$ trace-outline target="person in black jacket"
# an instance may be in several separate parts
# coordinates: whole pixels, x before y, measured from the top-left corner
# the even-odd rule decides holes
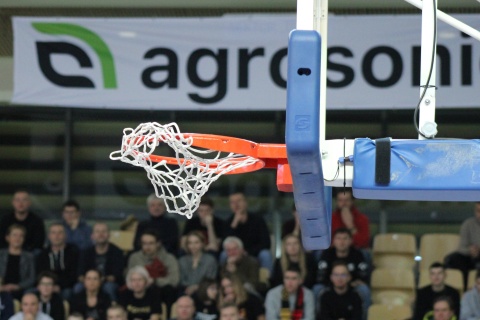
[[[40,306],[40,310],[44,313],[48,315],[55,320],[65,320],[65,310],[63,300],[59,294],[53,291],[57,281],[57,276],[53,272],[49,271],[45,271],[40,273],[37,280],[37,290],[39,298]]]
[[[346,264],[351,277],[350,286],[361,296],[363,303],[363,308],[366,317],[366,312],[371,303],[371,298],[370,289],[368,285],[368,281],[370,269],[369,265],[365,260],[364,256],[360,250],[353,247],[353,239],[350,230],[343,228],[339,228],[334,233],[332,247],[323,251],[318,265],[317,274],[317,283],[313,288],[314,293],[317,298],[321,295],[323,290],[332,284],[330,275],[331,275],[333,263],[336,261],[342,261]]]
[[[134,242],[134,250],[137,251],[141,249],[141,245],[140,240],[143,233],[149,229],[155,229],[158,233],[163,246],[167,251],[175,256],[178,256],[179,240],[179,231],[177,221],[173,218],[167,217],[166,206],[163,199],[158,198],[155,194],[151,194],[147,199],[147,205],[150,216],[150,219],[140,222],[137,227]]]
[[[11,225],[16,224],[22,225],[26,230],[25,240],[23,244],[23,249],[32,253],[37,254],[41,251],[45,242],[45,228],[43,219],[30,211],[31,202],[29,193],[24,190],[19,190],[14,193],[12,201],[13,211],[14,212],[2,215],[2,219],[0,221],[0,248],[6,248],[8,245],[5,238],[8,229]]]
[[[60,222],[55,222],[50,225],[48,232],[49,246],[41,252],[37,259],[37,273],[48,270],[54,272],[58,278],[58,284],[54,288],[55,292],[61,292],[62,297],[64,300],[68,300],[72,294],[73,288],[78,276],[78,268],[79,250],[75,245],[66,243],[66,234],[64,226]]]
[[[92,235],[91,237],[94,245],[83,251],[79,263],[79,282],[75,287],[75,293],[80,292],[83,288],[83,274],[90,269],[96,269],[100,271],[104,279],[102,290],[109,295],[112,301],[117,301],[117,292],[119,287],[123,282],[123,272],[125,265],[125,259],[122,250],[115,245],[109,242],[110,232],[108,226],[104,223],[95,223],[93,227]]]
[[[346,263],[342,261],[335,261],[332,266],[332,271],[330,275],[332,286],[325,291],[321,296],[320,301],[320,310],[316,320],[337,320],[341,319],[356,320],[361,320],[363,316],[362,307],[362,302],[360,296],[350,287],[351,276]]]
[[[425,314],[433,310],[433,304],[435,300],[440,297],[449,297],[453,303],[452,308],[455,312],[457,318],[459,318],[460,308],[460,296],[458,291],[454,288],[445,284],[446,274],[444,265],[438,262],[430,264],[429,273],[431,284],[417,290],[414,312],[413,320],[423,320]]]
[[[111,305],[111,301],[108,295],[101,291],[102,277],[99,271],[94,269],[86,271],[84,278],[84,285],[85,289],[79,293],[74,294],[70,302],[71,312],[77,312],[83,315],[86,320],[106,320],[106,314],[107,310]]]
[[[234,236],[239,238],[243,243],[245,249],[248,253],[250,255],[257,258],[261,267],[266,268],[271,272],[273,268],[273,259],[270,250],[271,243],[270,240],[270,232],[262,216],[252,214],[248,212],[248,203],[244,194],[240,192],[235,192],[229,196],[229,205],[233,215],[225,222],[225,237]],[[221,256],[221,263],[225,259],[225,255]]]

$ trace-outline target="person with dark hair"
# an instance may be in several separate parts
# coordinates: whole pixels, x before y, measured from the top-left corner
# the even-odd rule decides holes
[[[133,253],[130,257],[128,263],[128,270],[135,266],[143,266],[148,270],[150,277],[154,279],[154,284],[160,288],[166,303],[169,308],[174,303],[177,293],[177,287],[179,283],[180,277],[179,267],[177,259],[164,248],[156,230],[149,229],[145,231],[141,237],[141,250]]]
[[[109,242],[110,232],[107,224],[98,222],[94,224],[91,237],[94,245],[88,248],[82,252],[79,267],[79,282],[75,287],[75,291],[78,292],[83,288],[83,274],[90,269],[96,269],[101,272],[104,279],[102,290],[109,295],[112,301],[117,301],[117,291],[120,285],[123,284],[123,275],[125,264],[125,259],[122,250],[114,244]]]
[[[79,251],[75,245],[66,243],[66,234],[64,225],[58,222],[54,222],[49,227],[48,232],[49,246],[42,250],[37,259],[37,274],[43,271],[52,271],[58,276],[58,285],[54,285],[54,292],[61,292],[62,298],[68,301],[73,291],[73,287],[78,277]]]
[[[204,278],[200,283],[198,289],[192,296],[195,302],[196,309],[199,314],[218,315],[218,310],[217,306],[218,298],[218,285],[216,279]]]
[[[235,304],[231,303],[226,303],[220,307],[220,311],[219,320],[242,320],[239,309],[238,308]]]
[[[426,314],[422,320],[457,320],[457,316],[455,314],[455,310],[453,306],[453,302],[450,297],[446,296],[439,296],[434,300],[433,305],[433,310]],[[473,319],[474,318],[468,318]]]
[[[330,275],[332,286],[323,293],[320,298],[320,311],[317,316],[316,320],[337,319],[361,320],[363,315],[362,306],[362,302],[360,296],[353,290],[349,284],[351,279],[351,276],[346,263],[342,261],[335,261],[332,266],[332,271]]]
[[[429,268],[429,275],[431,284],[417,290],[416,297],[413,320],[422,320],[426,314],[432,310],[435,299],[439,297],[450,297],[453,303],[452,308],[458,317],[460,310],[460,296],[458,291],[454,288],[444,283],[447,276],[444,265],[438,262],[433,262]]]
[[[339,228],[347,228],[351,232],[353,239],[353,246],[359,249],[368,248],[370,239],[369,222],[368,217],[362,213],[355,207],[352,189],[348,188],[339,188],[336,195],[336,208],[332,214],[332,223],[331,227],[332,235]]]
[[[331,276],[334,262],[343,261],[347,266],[350,278],[349,285],[361,296],[363,304],[362,309],[366,312],[371,303],[370,289],[368,283],[370,268],[369,264],[365,261],[364,256],[361,251],[355,248],[352,244],[352,236],[350,230],[346,228],[338,228],[333,235],[333,241],[331,247],[323,251],[318,263],[317,276],[317,283],[313,288],[316,298],[320,296],[323,290],[332,284]]]
[[[276,259],[270,281],[270,285],[273,287],[283,283],[283,272],[291,266],[295,266],[300,270],[303,285],[310,289],[312,288],[316,280],[317,266],[312,255],[304,250],[299,237],[293,234],[287,234],[282,241],[280,258]]]
[[[314,319],[315,315],[315,304],[313,292],[301,284],[303,283],[301,272],[299,268],[294,266],[289,266],[283,273],[283,284],[282,284],[271,289],[267,292],[265,303],[266,315],[266,320],[287,319],[293,319],[297,320],[306,319]]]
[[[188,295],[192,295],[198,288],[199,283],[204,277],[215,278],[217,275],[218,264],[216,259],[211,255],[204,253],[205,241],[204,235],[199,231],[191,231],[187,236],[187,254],[179,258],[180,276],[180,288],[182,292]]]
[[[12,213],[2,215],[0,222],[0,247],[5,249],[8,245],[5,238],[8,229],[11,225],[16,224],[22,225],[26,230],[24,243],[23,244],[23,249],[30,252],[37,254],[41,251],[45,242],[45,227],[43,219],[30,211],[31,201],[29,193],[24,190],[19,190],[14,193],[12,201],[13,211]]]
[[[205,251],[214,255],[217,257],[220,251],[221,243],[224,238],[224,231],[225,227],[223,221],[214,215],[214,203],[209,197],[202,197],[197,211],[197,215],[186,221],[185,224],[181,241],[181,246],[184,251],[187,251],[187,235],[193,231],[199,231],[203,233],[206,240]]]
[[[67,237],[67,243],[76,245],[79,250],[82,251],[93,245],[92,244],[91,236],[92,232],[92,228],[81,217],[81,213],[79,204],[74,200],[67,200],[62,206],[62,222],[65,228],[66,233]]]
[[[9,248],[0,250],[0,276],[3,282],[0,287],[0,291],[9,292],[14,298],[18,299],[22,296],[23,291],[33,286],[35,281],[35,273],[34,256],[33,254],[22,249],[25,237],[26,230],[22,225],[14,224],[8,228],[6,238]]]
[[[266,268],[271,272],[273,267],[273,259],[270,250],[271,243],[270,240],[270,233],[266,224],[262,216],[252,214],[248,212],[248,203],[245,195],[241,192],[234,192],[229,197],[229,202],[230,208],[233,214],[226,222],[225,236],[231,236],[238,237],[243,242],[244,248],[250,256],[257,258],[261,267]]]
[[[71,307],[71,312],[79,312],[84,316],[86,320],[106,320],[106,311],[111,305],[111,301],[108,295],[101,291],[102,277],[99,271],[94,269],[86,271],[84,278],[84,290],[74,295],[70,301]]]
[[[166,206],[164,200],[158,197],[154,194],[150,194],[147,199],[147,205],[150,219],[140,222],[137,227],[134,239],[134,250],[139,250],[141,247],[141,237],[144,232],[149,229],[153,229],[157,231],[163,247],[170,253],[177,257],[179,242],[179,234],[177,220],[167,216]]]
[[[469,270],[478,269],[480,268],[480,202],[476,202],[474,206],[474,217],[468,218],[462,223],[460,231],[460,239],[459,246],[456,252],[450,254],[445,257],[445,263],[446,267],[460,270],[463,274],[464,278],[464,288],[466,291]]]
[[[40,273],[37,279],[37,286],[36,290],[39,296],[40,310],[51,317],[55,320],[65,320],[65,310],[63,300],[59,294],[53,291],[57,281],[57,276],[53,272],[45,271]]]
[[[460,306],[461,306],[460,313],[460,320],[465,320],[480,319],[480,270],[477,270],[474,287],[463,295]]]

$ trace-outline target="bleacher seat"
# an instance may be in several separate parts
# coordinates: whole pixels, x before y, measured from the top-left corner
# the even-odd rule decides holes
[[[270,270],[267,268],[262,267],[260,268],[259,269],[259,282],[265,284],[267,288],[269,287],[270,275]]]
[[[133,244],[135,233],[136,232],[129,231],[117,230],[113,230],[111,231],[110,232],[110,242],[116,245],[122,250],[126,253],[132,250],[133,250]]]
[[[372,302],[375,304],[396,305],[409,305],[414,301],[415,295],[415,279],[413,269],[387,268],[377,268],[372,272],[371,281]]]
[[[435,262],[443,263],[445,256],[457,250],[459,243],[460,238],[458,234],[448,233],[433,233],[429,234],[424,234],[420,239],[420,254],[421,258],[420,265],[420,270],[424,270],[428,269],[431,264]]]
[[[475,285],[476,276],[477,272],[477,270],[471,270],[468,275],[467,288],[468,290],[472,289]]]
[[[415,236],[413,234],[399,233],[388,233],[386,234],[377,234],[374,238],[372,251],[373,255],[373,265],[377,268],[398,268],[409,269],[413,268],[415,264],[416,244]]]
[[[411,319],[412,315],[412,311],[410,306],[402,305],[390,305],[374,304],[369,307],[368,312],[368,320],[404,320]]]

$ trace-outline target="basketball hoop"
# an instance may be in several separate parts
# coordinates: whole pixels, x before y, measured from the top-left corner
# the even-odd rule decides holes
[[[287,164],[286,149],[284,144],[261,144],[238,138],[207,134],[181,133],[176,122],[164,125],[152,122],[140,124],[136,129],[128,128],[124,129],[121,149],[110,154],[110,158],[144,168],[155,189],[156,196],[164,200],[168,211],[187,216],[190,220],[193,212],[197,210],[202,196],[207,192],[210,185],[222,175],[252,172],[264,168],[276,168]],[[162,143],[170,147],[175,153],[175,157],[153,154],[155,149]]]

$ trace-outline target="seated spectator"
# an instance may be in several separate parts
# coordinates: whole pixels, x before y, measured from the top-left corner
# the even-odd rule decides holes
[[[221,275],[235,274],[249,291],[253,292],[254,291],[261,291],[265,288],[260,288],[259,275],[259,266],[257,260],[249,255],[244,249],[242,241],[236,237],[230,236],[225,239],[223,245],[224,251],[226,252],[227,258],[225,262],[221,267]]]
[[[204,253],[205,241],[203,234],[198,231],[192,231],[187,236],[187,255],[182,256],[179,260],[180,274],[180,286],[182,291],[187,295],[191,295],[196,291],[201,280],[206,277],[209,278],[216,278],[218,265],[216,259],[211,255]]]
[[[236,304],[230,303],[226,303],[220,307],[220,320],[242,320],[241,316],[240,318],[240,313],[238,308]]]
[[[331,231],[333,235],[338,228],[345,228],[349,230],[353,237],[353,246],[358,249],[364,249],[369,247],[370,236],[369,227],[369,222],[368,217],[357,209],[354,204],[352,189],[348,188],[338,188],[336,195],[336,208],[332,215],[332,222]]]
[[[113,305],[107,309],[107,320],[128,320],[127,317],[127,313],[124,308],[120,305]]]
[[[54,320],[49,316],[40,311],[39,304],[39,300],[36,294],[30,292],[24,294],[21,300],[21,311],[12,316],[9,320]]]
[[[241,318],[247,320],[260,320],[264,319],[264,315],[265,313],[263,303],[257,296],[246,291],[240,279],[234,275],[226,275],[221,278],[220,282],[221,288],[219,298],[219,305],[221,306],[227,303],[233,303],[238,307]]]
[[[350,286],[351,276],[346,263],[342,261],[332,263],[332,271],[330,275],[332,286],[323,293],[320,298],[320,311],[317,320],[332,319],[342,319],[361,320],[363,315],[362,308],[362,302],[360,296]]]
[[[14,315],[14,305],[13,298],[10,293],[0,291],[0,320],[7,320]],[[0,280],[0,286],[1,284],[1,278]]]
[[[177,288],[180,276],[178,263],[175,257],[164,248],[160,239],[155,230],[146,230],[141,237],[142,250],[132,253],[129,259],[128,268],[129,269],[135,266],[144,266],[147,270],[154,281],[154,284],[161,288],[165,301],[169,307],[174,303],[177,292]]]
[[[275,262],[272,275],[270,281],[270,285],[273,287],[283,284],[283,271],[288,269],[291,266],[297,267],[301,273],[303,285],[311,289],[316,280],[317,266],[313,257],[310,253],[305,252],[300,241],[299,237],[293,234],[287,234],[282,241],[280,258],[277,258]]]
[[[163,246],[167,251],[175,256],[178,254],[179,234],[177,221],[173,218],[167,217],[166,207],[163,199],[158,198],[155,194],[151,194],[147,199],[147,205],[150,216],[150,219],[138,223],[134,240],[134,250],[139,250],[141,247],[141,237],[144,231],[150,229],[156,230],[159,235],[159,240],[161,240]]]
[[[265,302],[266,316],[266,320],[287,319],[314,319],[315,315],[315,304],[313,292],[302,285],[302,278],[300,269],[291,265],[290,267],[284,270],[284,279],[282,284],[273,288],[268,291]]]
[[[457,251],[449,255],[445,259],[445,264],[447,268],[459,269],[463,273],[464,279],[464,289],[467,290],[467,285],[468,273],[469,271],[480,267],[480,202],[476,202],[474,209],[474,216],[465,220],[462,224],[460,231],[460,243]]]
[[[40,308],[41,311],[56,320],[65,320],[65,310],[63,300],[61,296],[58,293],[54,292],[54,287],[56,284],[57,276],[53,272],[45,271],[39,274],[37,284],[37,290],[39,298]]]
[[[476,274],[474,287],[463,295],[460,306],[461,306],[460,313],[460,320],[480,319],[480,269]]]
[[[97,270],[92,269],[85,272],[84,283],[84,290],[79,293],[74,294],[70,302],[71,312],[77,312],[83,315],[85,319],[94,320],[106,320],[106,311],[111,305],[111,301],[108,295],[101,290],[102,280],[101,273]]]
[[[218,316],[217,302],[218,304],[218,285],[216,281],[217,280],[205,278],[200,282],[198,290],[191,296],[195,302],[195,306],[198,315],[209,315]]]
[[[442,296],[437,297],[433,303],[433,310],[425,315],[424,320],[458,320],[455,314],[455,310],[453,307],[453,303],[450,297]],[[467,318],[470,319],[474,318]]]
[[[81,217],[81,213],[79,204],[73,200],[68,200],[63,204],[62,209],[63,225],[64,225],[67,237],[67,243],[76,245],[79,250],[82,251],[93,245],[92,244],[91,236],[92,232],[92,228]]]
[[[26,230],[24,243],[23,244],[23,249],[30,252],[37,254],[41,251],[45,242],[45,228],[43,219],[30,211],[31,202],[29,193],[24,190],[19,190],[14,193],[12,201],[13,212],[8,214],[3,215],[0,221],[0,247],[5,249],[8,245],[5,238],[9,227],[14,224],[22,225]]]
[[[370,289],[367,284],[368,282],[370,268],[361,251],[353,247],[352,242],[352,236],[349,230],[345,228],[339,228],[334,232],[332,247],[323,251],[318,265],[317,276],[317,283],[313,289],[316,297],[320,296],[323,290],[332,284],[331,279],[332,266],[335,261],[342,261],[347,265],[349,272],[351,278],[349,282],[349,286],[353,287],[362,299],[363,304],[362,308],[365,312],[366,318],[366,312],[371,303]]]
[[[438,298],[444,296],[450,297],[453,303],[452,308],[458,317],[460,310],[460,296],[458,291],[454,288],[445,284],[446,274],[444,265],[438,262],[434,262],[429,269],[429,275],[431,284],[417,290],[416,297],[413,320],[423,320],[425,314],[433,310],[433,302]]]
[[[42,250],[37,259],[37,275],[43,271],[52,271],[58,276],[58,284],[54,288],[54,292],[61,292],[62,298],[65,300],[69,300],[73,290],[74,285],[78,276],[77,269],[78,271],[79,251],[75,245],[66,243],[66,236],[65,227],[60,223],[56,222],[49,225],[48,234],[49,246]]]
[[[176,317],[171,320],[195,320],[197,319],[195,315],[196,313],[194,302],[192,298],[188,296],[182,296],[177,299],[175,306],[176,304]]]
[[[77,312],[73,312],[75,313],[70,314],[67,319],[68,320],[84,320],[84,319],[83,315]]]
[[[240,192],[237,192],[230,195],[229,200],[230,208],[233,214],[226,222],[225,236],[234,236],[239,238],[243,243],[245,249],[249,255],[258,259],[261,267],[266,268],[271,272],[273,267],[273,259],[270,250],[271,243],[270,240],[270,233],[263,217],[257,215],[251,214],[247,211],[248,207],[247,199],[244,194]]]
[[[206,239],[205,243],[205,251],[212,254],[216,257],[218,257],[220,250],[221,242],[224,237],[224,232],[225,228],[223,220],[217,218],[214,214],[214,203],[209,197],[202,197],[197,211],[197,215],[185,222],[183,233],[181,240],[181,246],[184,251],[187,251],[187,235],[193,231],[198,231],[202,233]]]
[[[281,235],[282,239],[284,239],[286,235],[292,234],[298,237],[299,238],[301,238],[301,234],[300,223],[298,213],[296,209],[295,202],[292,207],[292,218],[284,222],[282,226],[282,231]]]
[[[22,225],[13,224],[8,228],[6,238],[9,248],[0,250],[0,276],[2,279],[2,284],[0,287],[0,291],[7,292],[11,294],[13,298],[20,299],[24,290],[33,286],[35,282],[35,275],[34,256],[33,254],[22,249],[25,237],[25,229]]]
[[[104,223],[94,223],[93,230],[91,237],[94,245],[83,251],[79,263],[79,274],[80,272],[79,282],[75,287],[75,292],[78,293],[83,289],[83,274],[90,269],[96,269],[100,271],[104,280],[102,287],[102,290],[107,293],[112,301],[117,301],[117,291],[119,287],[123,282],[123,275],[125,263],[125,259],[122,250],[112,243],[109,242],[110,232],[108,226]]]
[[[129,320],[160,320],[162,312],[162,295],[160,289],[153,284],[153,280],[144,266],[135,266],[129,270],[126,276],[126,282],[127,290],[121,291],[119,297],[119,304],[125,308]]]

